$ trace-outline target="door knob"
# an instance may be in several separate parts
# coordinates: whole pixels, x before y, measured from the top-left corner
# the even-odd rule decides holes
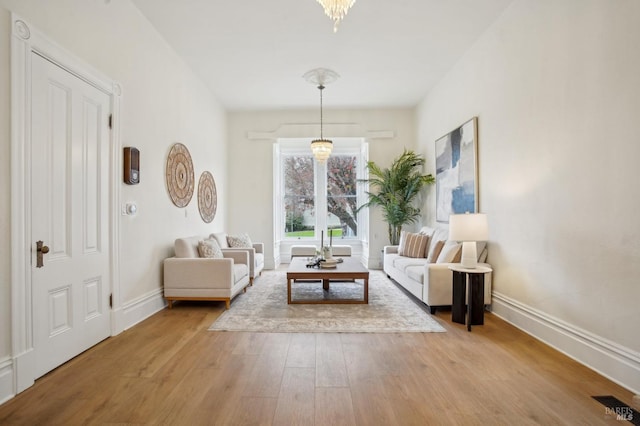
[[[36,267],[39,268],[43,267],[43,254],[47,254],[49,251],[49,247],[45,245],[44,245],[43,241],[38,241],[36,242],[37,254],[37,260]]]

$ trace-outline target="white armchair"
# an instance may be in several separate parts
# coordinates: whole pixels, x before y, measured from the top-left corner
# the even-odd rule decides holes
[[[198,242],[204,238],[196,236],[177,239],[174,246],[175,256],[164,260],[164,295],[170,309],[174,300],[204,300],[225,301],[227,310],[230,306],[230,301],[241,291],[245,291],[250,280],[249,271],[249,255],[247,251],[236,251],[222,250],[224,258],[220,259],[208,258],[200,258],[198,251]]]
[[[252,242],[250,247],[230,247],[227,237],[228,235],[223,232],[210,234],[210,237],[215,239],[224,251],[246,251],[249,255],[249,267],[250,285],[253,285],[254,279],[260,276],[262,271],[264,268],[264,244]]]

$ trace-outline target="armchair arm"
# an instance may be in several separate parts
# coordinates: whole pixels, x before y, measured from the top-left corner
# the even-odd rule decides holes
[[[234,264],[235,263],[248,265],[250,268],[253,264],[249,262],[253,257],[254,249],[249,249],[243,248],[245,249],[222,249],[223,255],[225,259],[233,259]]]
[[[240,263],[248,265],[249,273],[250,277],[254,277],[255,263],[255,253],[257,251],[253,248],[223,248],[222,251],[226,258],[228,253],[230,257],[233,256],[236,263]],[[243,254],[247,256],[246,261],[244,256],[239,258],[234,256],[238,255],[236,254]]]
[[[256,253],[260,253],[264,254],[264,243],[253,243],[253,248],[254,248]]]

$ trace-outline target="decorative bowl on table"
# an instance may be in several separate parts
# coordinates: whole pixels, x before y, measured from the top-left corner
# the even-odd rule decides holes
[[[336,268],[338,263],[339,263],[338,260],[331,258],[330,259],[326,259],[320,263],[320,267],[325,269]]]

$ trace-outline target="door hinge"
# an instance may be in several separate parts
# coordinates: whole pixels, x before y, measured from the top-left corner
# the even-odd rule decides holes
[[[112,292],[109,296],[109,307],[112,308],[113,308],[113,296]]]
[[[112,114],[109,115],[108,124],[109,128],[112,129],[113,116]]]

